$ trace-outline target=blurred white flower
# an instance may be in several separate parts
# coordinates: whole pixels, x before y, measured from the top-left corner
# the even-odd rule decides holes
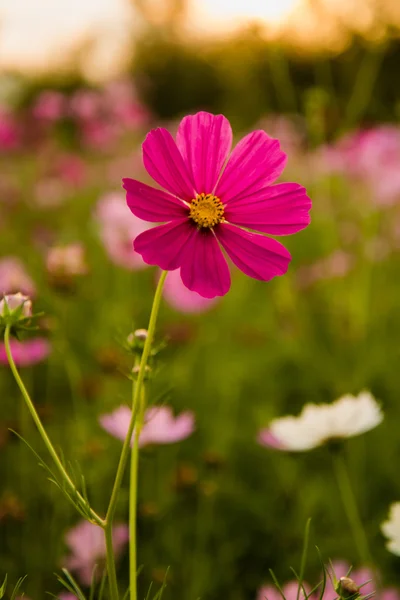
[[[400,501],[391,505],[389,512],[389,516],[388,520],[384,522],[381,526],[382,533],[388,538],[387,549],[394,554],[400,556]]]
[[[273,420],[267,429],[260,431],[258,440],[260,444],[270,446],[281,450],[302,451],[312,449],[321,445],[328,441],[356,436],[372,429],[382,422],[383,416],[380,406],[369,392],[363,391],[358,396],[346,395],[330,404],[306,404],[298,417],[288,416]]]

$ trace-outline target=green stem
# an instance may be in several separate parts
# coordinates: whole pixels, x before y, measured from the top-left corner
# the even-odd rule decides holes
[[[111,600],[119,600],[119,595],[117,579],[114,552],[113,547],[112,530],[112,526],[109,527],[107,523],[104,530],[106,546],[106,551],[107,573],[109,585],[110,592],[110,596]]]
[[[56,466],[60,476],[64,482],[66,487],[79,504],[87,509],[90,519],[95,523],[101,527],[105,527],[105,522],[89,505],[85,498],[81,495],[65,469],[53,446],[52,442],[49,438],[26,388],[19,374],[12,356],[10,345],[10,326],[6,325],[4,338],[5,348],[9,364],[13,375],[23,397],[27,407],[47,449],[53,460]]]
[[[333,456],[333,466],[344,507],[358,552],[361,560],[365,565],[373,566],[373,563],[368,541],[362,521],[359,512],[356,500],[353,492],[349,475],[345,462],[339,454],[335,453]]]
[[[140,396],[140,404],[136,426],[133,446],[131,454],[130,484],[129,503],[129,536],[130,540],[129,555],[130,560],[129,564],[130,586],[130,600],[137,600],[137,584],[136,580],[137,570],[137,530],[136,526],[137,516],[137,498],[138,476],[139,442],[140,435],[144,420],[144,415],[146,403],[145,392],[145,388],[143,385]],[[136,393],[133,390],[133,395]]]
[[[167,272],[163,272],[160,277],[154,298],[148,328],[148,333],[141,358],[139,371],[134,388],[132,402],[132,415],[127,434],[123,444],[116,475],[107,511],[105,527],[109,537],[111,534],[115,512],[120,490],[130,451],[130,444],[132,437],[139,408],[139,400],[144,379],[147,363],[150,355],[152,343],[154,336],[157,318],[161,301],[163,287]],[[136,540],[131,540],[130,545],[136,545]],[[134,587],[136,591],[136,581]]]

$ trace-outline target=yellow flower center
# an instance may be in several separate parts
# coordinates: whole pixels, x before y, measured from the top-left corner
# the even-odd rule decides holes
[[[218,224],[223,220],[224,214],[224,207],[220,199],[214,195],[201,193],[192,200],[190,206],[190,217],[199,227],[210,228]]]

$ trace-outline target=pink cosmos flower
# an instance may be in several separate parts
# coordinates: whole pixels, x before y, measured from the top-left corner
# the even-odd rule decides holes
[[[93,570],[96,564],[103,561],[106,555],[106,548],[104,536],[104,531],[99,527],[86,521],[81,521],[66,534],[66,543],[72,553],[66,558],[65,563],[67,568],[77,573],[82,583],[86,585],[90,585],[92,580]],[[120,555],[129,538],[129,531],[127,525],[118,525],[113,528],[113,541],[114,551],[116,556]],[[97,568],[96,574],[101,577],[101,570]]]
[[[34,296],[36,292],[36,289],[33,281],[30,276],[26,273],[23,263],[17,258],[12,256],[8,256],[0,259],[0,294],[5,293],[21,292],[29,296]]]
[[[200,313],[209,310],[216,302],[217,298],[209,299],[202,296],[184,286],[178,268],[177,270],[168,272],[163,290],[163,294],[166,301],[176,310],[185,313]]]
[[[139,447],[152,444],[167,444],[176,442],[185,439],[192,434],[195,428],[194,417],[193,413],[188,411],[182,413],[175,418],[170,407],[164,406],[150,408],[146,411],[145,420],[139,439]],[[100,417],[100,423],[105,430],[116,438],[124,440],[127,434],[131,417],[131,410],[125,406],[121,406],[112,413],[104,415]]]
[[[96,217],[100,227],[100,236],[106,251],[110,259],[116,264],[127,269],[134,270],[142,269],[146,266],[140,255],[132,250],[132,238],[146,230],[150,227],[141,220],[136,218],[130,219],[123,194],[117,192],[113,192],[104,196],[99,202],[96,211]]]
[[[240,141],[231,153],[232,133],[229,121],[223,116],[200,112],[193,116],[186,116],[179,125],[175,141],[166,129],[160,128],[150,131],[143,144],[143,161],[147,172],[166,192],[132,179],[123,179],[128,205],[135,216],[150,222],[167,222],[138,235],[134,241],[134,248],[147,264],[157,265],[164,270],[180,269],[181,278],[187,288],[207,298],[225,295],[230,289],[230,271],[221,246],[235,265],[247,275],[256,279],[267,281],[286,272],[291,258],[290,253],[276,240],[247,230],[252,229],[273,235],[285,235],[297,232],[309,225],[311,202],[302,186],[294,183],[271,185],[283,171],[287,157],[277,142],[261,130],[249,134]]]
[[[67,592],[66,593],[62,593],[58,596],[59,600],[78,600],[76,596],[74,594]]]
[[[20,341],[14,339],[10,340],[10,344],[12,356],[16,365],[21,367],[34,365],[41,362],[47,358],[51,351],[51,347],[49,341],[43,338],[33,338],[28,340]],[[8,361],[5,349],[4,343],[0,342],[0,364],[8,365]]]

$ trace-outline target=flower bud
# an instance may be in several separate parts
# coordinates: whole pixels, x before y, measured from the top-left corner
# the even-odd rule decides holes
[[[126,341],[130,351],[136,354],[136,352],[139,356],[142,354],[146,340],[148,336],[148,331],[145,329],[137,329],[137,330],[129,334]]]
[[[337,583],[335,587],[336,592],[340,597],[345,599],[354,598],[358,598],[360,594],[360,588],[351,578],[347,577],[341,577]]]
[[[15,294],[5,295],[0,301],[0,317],[7,317],[12,314],[18,311],[21,318],[28,318],[32,316],[32,304],[28,296],[25,296],[19,292]]]
[[[4,295],[0,302],[0,329],[3,330],[6,326],[10,326],[13,333],[19,326],[22,328],[26,327],[28,321],[32,316],[32,303],[28,296],[25,296],[19,292],[15,294]]]

